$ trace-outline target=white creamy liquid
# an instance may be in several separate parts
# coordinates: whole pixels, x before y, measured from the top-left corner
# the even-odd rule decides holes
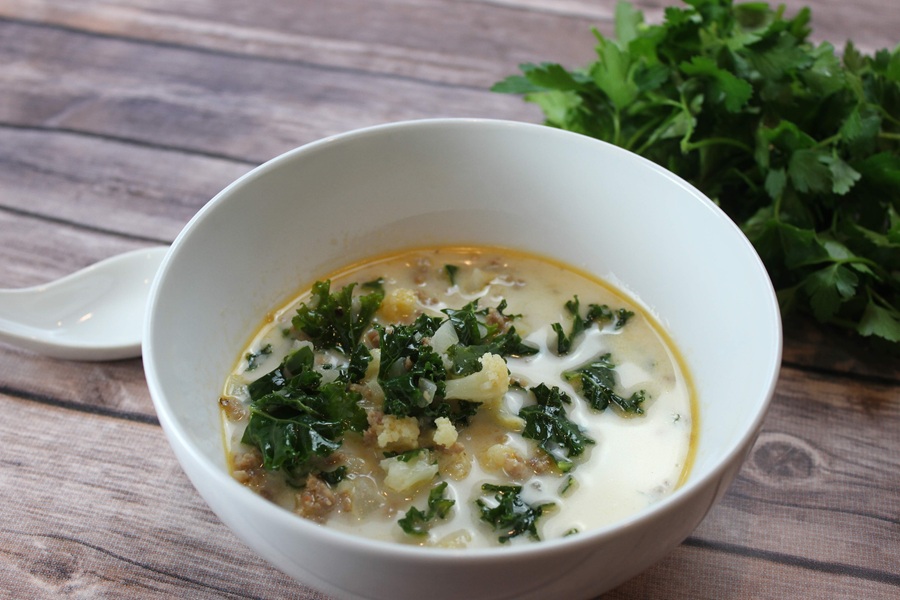
[[[603,283],[557,263],[514,252],[489,248],[461,249],[438,248],[413,251],[396,257],[386,257],[330,276],[332,293],[351,281],[364,282],[383,277],[386,295],[398,288],[416,290],[419,297],[414,311],[440,316],[442,307],[459,308],[477,297],[480,307],[496,306],[502,298],[508,303],[506,315],[521,314],[513,324],[524,340],[540,348],[538,355],[506,360],[512,379],[527,382],[526,388],[541,382],[569,394],[568,417],[594,440],[570,472],[530,472],[513,479],[483,459],[485,448],[500,442],[529,458],[544,452],[517,432],[497,428],[496,420],[480,411],[468,428],[460,429],[458,441],[471,459],[469,476],[460,481],[439,473],[433,483],[400,494],[375,487],[382,486],[378,448],[366,448],[357,434],[347,434],[345,445],[348,452],[360,447],[363,456],[335,492],[356,499],[322,519],[327,526],[360,535],[411,544],[474,547],[498,546],[497,533],[480,520],[475,498],[492,496],[481,491],[481,484],[522,485],[522,497],[531,504],[554,503],[538,522],[539,539],[551,539],[613,523],[640,510],[672,492],[686,475],[692,455],[694,404],[690,383],[676,352],[656,322],[637,305]],[[639,389],[647,392],[643,415],[627,415],[612,407],[596,412],[561,375],[563,371],[578,367],[605,353],[611,354],[618,380],[617,393],[626,398]],[[272,350],[251,373],[242,358],[226,385],[225,396],[246,402],[245,384],[276,367],[284,355],[299,343],[283,334],[300,303],[309,299],[308,292],[268,318],[241,358],[271,344]],[[577,295],[584,313],[589,303],[629,309],[636,314],[619,330],[608,324],[591,326],[578,338],[570,354],[559,357],[553,350],[557,338],[550,325],[559,322],[567,332],[572,318],[563,305]],[[424,510],[429,491],[438,480],[449,482],[445,496],[456,501],[446,520],[436,520],[425,539],[405,534],[396,523],[411,505]],[[239,441],[247,420],[225,418],[226,449],[231,457],[246,451]],[[277,476],[265,485],[268,497],[293,511],[297,490],[277,483]],[[503,414],[514,415],[532,399],[520,389],[511,388],[503,398]],[[362,481],[369,492],[364,502],[346,491]],[[451,286],[445,270],[446,263],[460,266],[455,285]],[[567,494],[559,494],[571,476],[575,482]],[[530,543],[525,534],[506,543]]]

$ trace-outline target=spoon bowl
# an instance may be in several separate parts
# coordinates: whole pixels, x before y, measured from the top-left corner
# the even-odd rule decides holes
[[[154,247],[132,251],[111,257],[53,282],[27,288],[0,290],[0,341],[51,357],[70,360],[100,361],[133,358],[141,355],[142,329],[150,286],[169,247]]]

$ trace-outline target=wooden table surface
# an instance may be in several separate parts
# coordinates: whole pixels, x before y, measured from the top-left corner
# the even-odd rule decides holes
[[[518,98],[491,93],[488,88],[527,61],[555,61],[578,67],[593,57],[592,25],[610,33],[614,0],[77,0],[0,0],[0,288],[40,284],[118,252],[171,242],[188,219],[221,188],[256,165],[295,146],[361,126],[425,117],[493,117],[537,122],[542,115]],[[53,360],[0,344],[0,496],[0,598],[325,598],[268,566],[232,536],[207,508],[182,473],[158,426],[139,359],[91,364]],[[798,323],[787,326],[782,376],[758,442],[728,494],[689,538],[656,566],[603,597],[612,599],[835,598],[897,599],[900,593],[900,360],[867,349],[860,341]],[[867,53],[900,43],[900,12],[895,0],[790,0],[788,7],[811,6],[816,39],[842,45],[849,36]],[[648,19],[658,20],[667,0],[641,0]]]

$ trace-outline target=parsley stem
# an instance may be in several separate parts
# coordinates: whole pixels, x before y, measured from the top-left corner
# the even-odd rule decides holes
[[[618,108],[615,108],[613,115],[613,123],[614,129],[613,140],[616,145],[621,146],[621,125],[620,112]]]
[[[858,256],[853,256],[853,257],[834,260],[832,262],[837,265],[851,265],[855,264],[864,265],[874,271],[880,279],[889,280],[889,275],[883,267],[878,262],[866,257]]]
[[[841,140],[842,134],[839,133],[831,136],[823,140],[822,140],[815,144],[815,147],[818,148],[829,146]]]
[[[880,304],[882,308],[890,312],[896,313],[897,311],[893,305],[888,299],[884,297],[875,290],[870,287],[867,291],[870,301],[876,304]]]
[[[754,151],[747,145],[734,139],[728,138],[707,138],[700,141],[683,143],[681,148],[686,152],[716,145],[722,145],[735,147],[749,153]]]

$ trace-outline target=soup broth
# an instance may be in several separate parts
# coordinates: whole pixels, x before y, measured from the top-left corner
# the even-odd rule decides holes
[[[270,500],[299,515],[337,529],[374,538],[424,546],[479,547],[524,543],[576,534],[621,520],[671,493],[687,474],[692,455],[695,412],[690,380],[667,336],[641,307],[605,283],[559,263],[508,249],[443,247],[413,250],[351,266],[318,282],[268,317],[241,356],[221,395],[226,449],[234,477]]]

